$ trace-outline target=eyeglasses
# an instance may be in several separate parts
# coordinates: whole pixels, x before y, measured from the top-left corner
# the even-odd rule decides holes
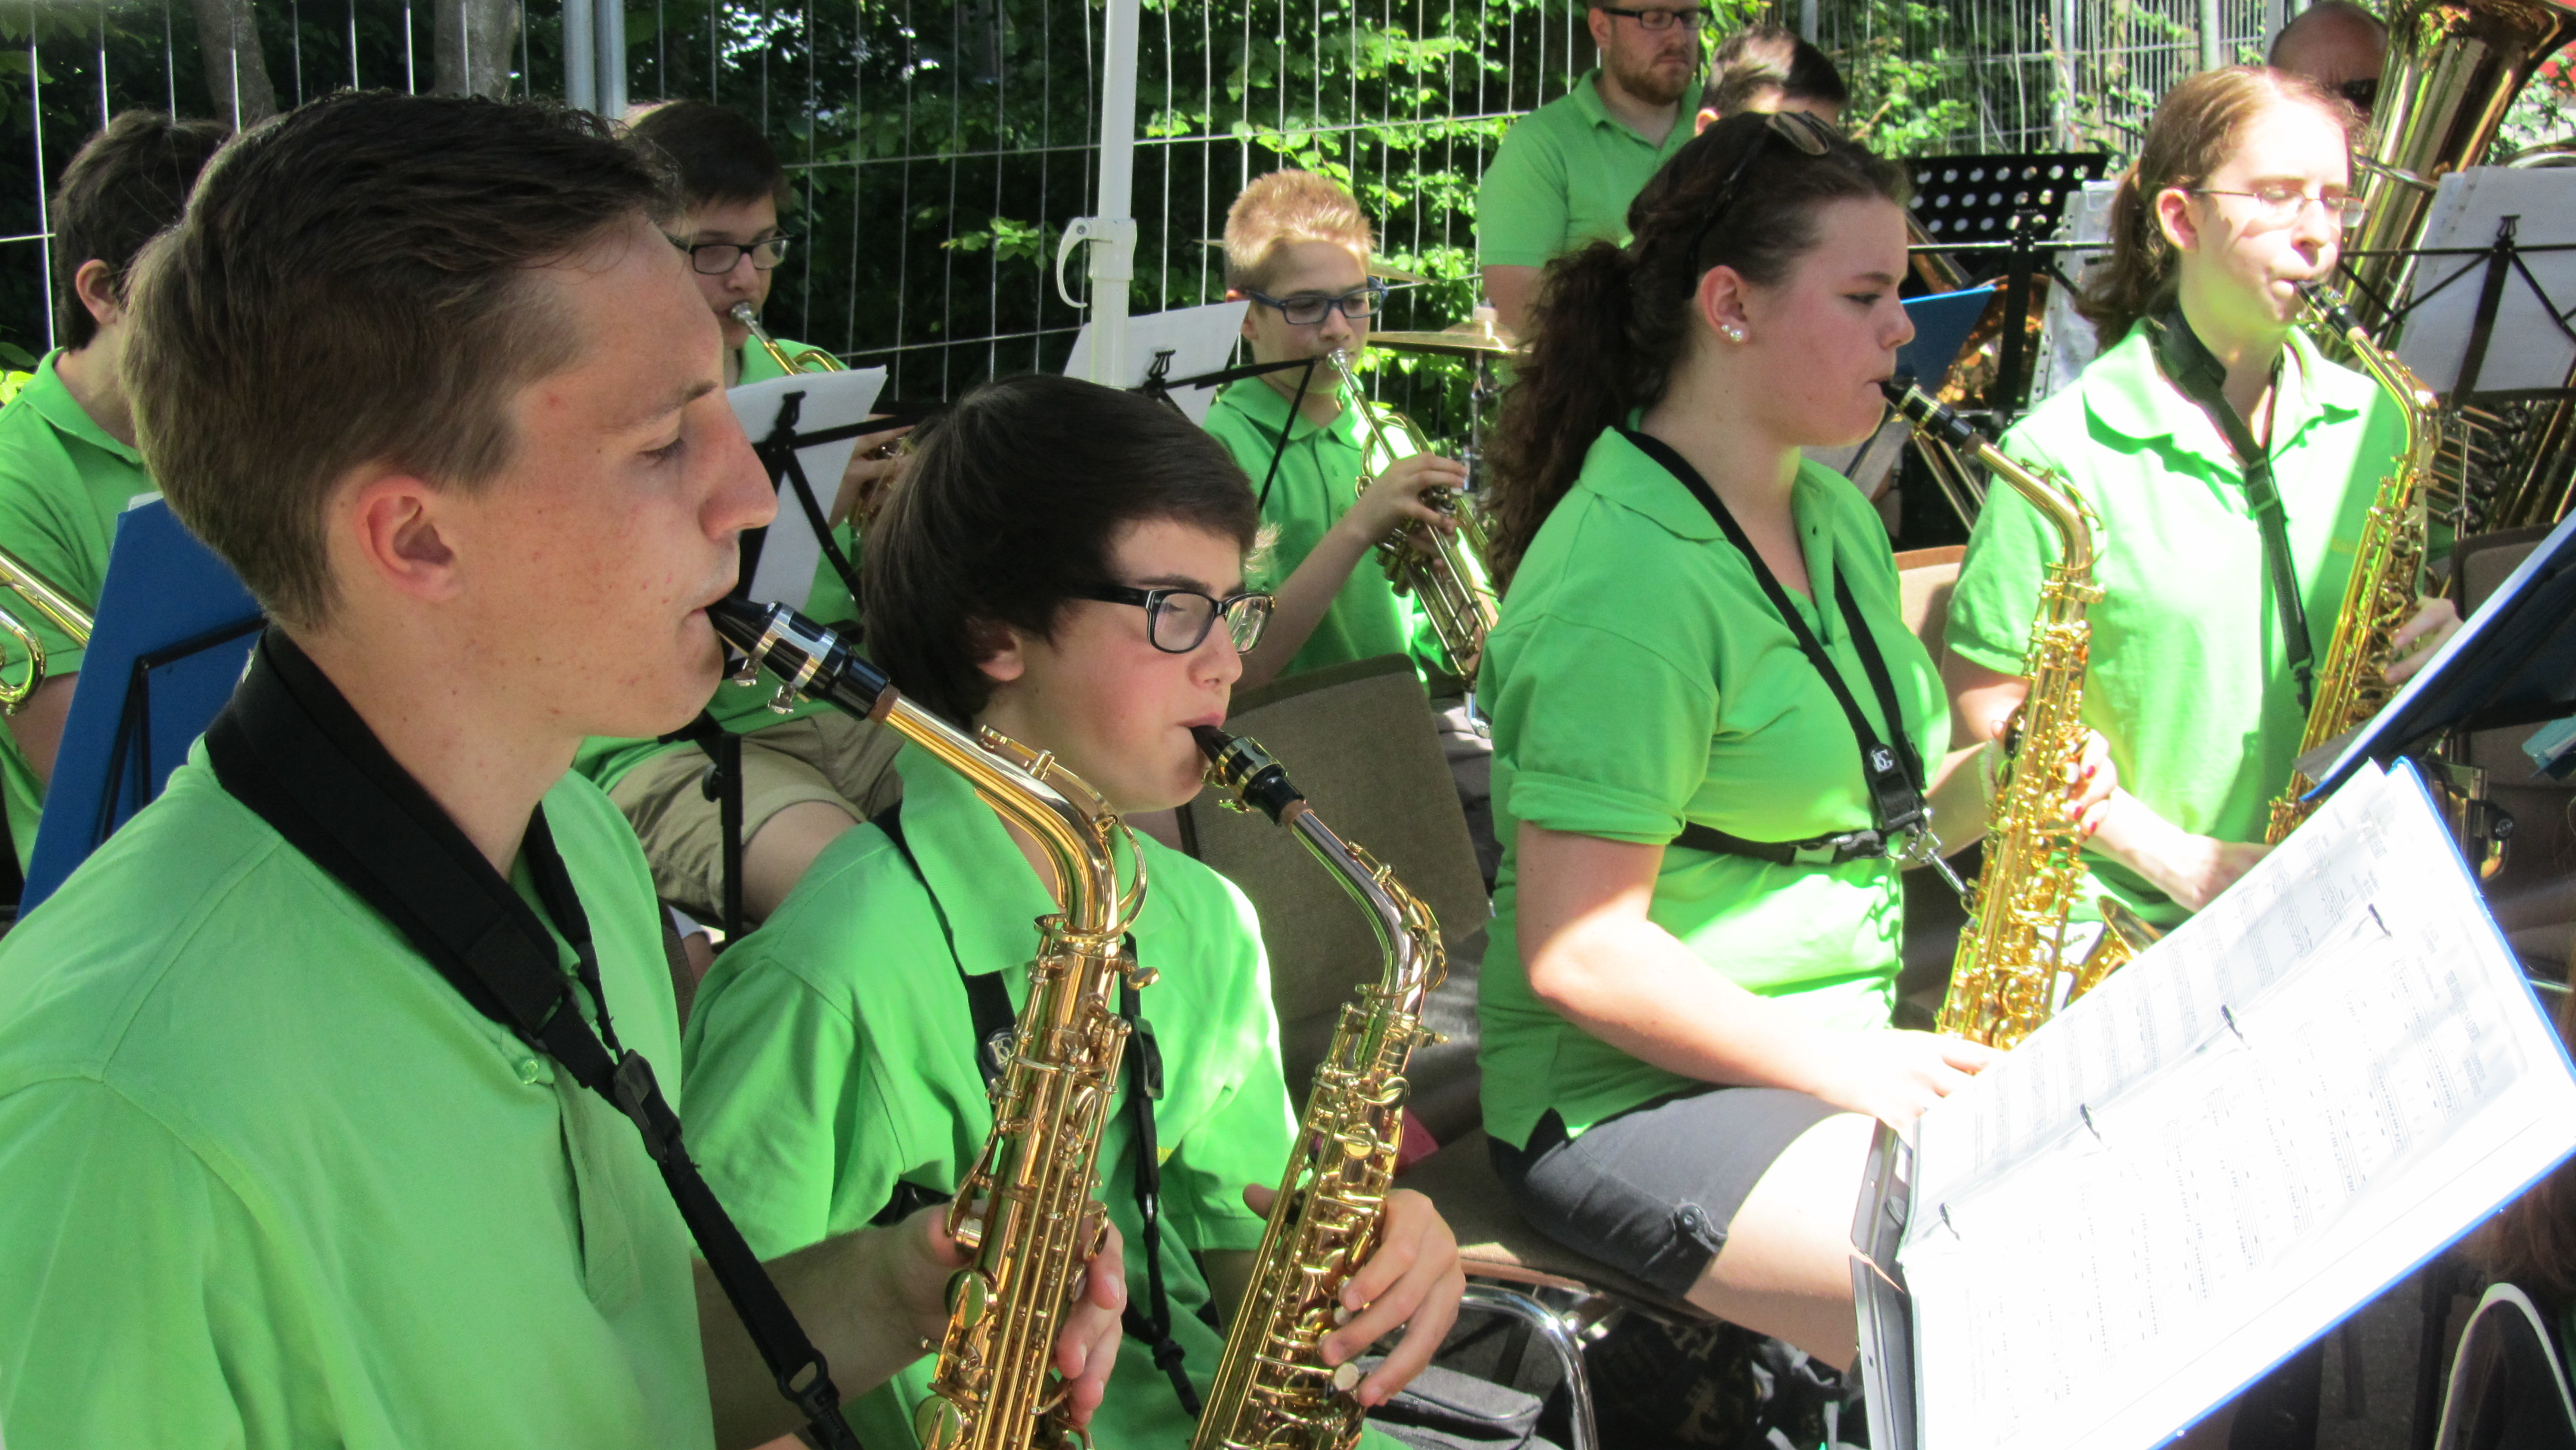
[[[1142,589],[1120,585],[1100,585],[1081,596],[1099,601],[1140,606],[1147,612],[1150,642],[1160,651],[1184,655],[1200,647],[1218,618],[1223,617],[1230,638],[1237,652],[1249,652],[1259,643],[1275,605],[1275,596],[1266,592],[1238,592],[1220,600],[1198,590],[1173,587]]]
[[[794,237],[780,235],[746,245],[726,242],[689,243],[675,237],[666,237],[674,247],[688,254],[693,271],[707,275],[721,275],[731,272],[746,253],[750,255],[755,269],[765,271],[775,268],[784,258]]]
[[[1678,22],[1696,29],[1706,24],[1712,12],[1705,8],[1696,7],[1677,9],[1636,9],[1607,6],[1597,6],[1603,13],[1632,20],[1642,29],[1649,32],[1662,32]]]
[[[1740,183],[1766,148],[1769,137],[1777,135],[1808,157],[1824,156],[1842,136],[1832,124],[1805,112],[1776,112],[1765,115],[1765,123],[1716,189],[1716,197],[1693,238],[1689,254],[1696,259],[1708,233],[1733,205]]]
[[[2292,226],[2310,205],[2321,206],[2346,229],[2357,227],[2366,220],[2369,205],[2362,198],[2348,194],[2323,194],[2312,196],[2294,187],[2268,186],[2254,190],[2192,189],[2195,195],[2243,197],[2254,201],[2253,220],[2264,230]]]
[[[1373,281],[1360,289],[1337,296],[1303,293],[1283,299],[1248,289],[1245,295],[1253,301],[1278,310],[1288,324],[1295,326],[1321,325],[1332,311],[1339,310],[1345,318],[1355,322],[1364,321],[1383,308],[1388,290],[1384,283]]]

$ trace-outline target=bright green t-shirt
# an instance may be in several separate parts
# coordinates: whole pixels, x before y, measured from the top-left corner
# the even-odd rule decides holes
[[[879,828],[853,830],[828,847],[775,915],[719,959],[698,993],[688,1026],[688,1136],[695,1154],[757,1252],[777,1254],[871,1222],[903,1181],[943,1196],[956,1188],[992,1128],[986,1089],[974,1061],[976,1030],[960,971],[1001,974],[1015,1009],[1023,1006],[1038,917],[1057,909],[998,818],[962,778],[911,746],[898,756],[905,787],[900,823],[920,876]],[[1257,919],[1242,893],[1204,865],[1144,840],[1149,896],[1134,933],[1139,959],[1161,975],[1140,997],[1164,1059],[1164,1093],[1154,1112],[1162,1154],[1163,1265],[1175,1336],[1203,1393],[1222,1352],[1222,1338],[1197,1316],[1211,1295],[1192,1252],[1257,1249],[1264,1227],[1239,1196],[1245,1182],[1277,1183],[1295,1136]],[[1193,1426],[1144,1343],[1129,1336],[1092,1432],[1101,1447],[1186,1445]],[[1123,1072],[1100,1153],[1100,1196],[1124,1237],[1132,1303],[1146,1303],[1145,1264],[1132,1187],[1134,1139]],[[927,1392],[932,1362],[925,1359],[858,1405],[853,1427],[876,1450],[913,1446],[912,1409]]]
[[[1593,442],[1577,481],[1537,533],[1509,589],[1485,659],[1480,695],[1493,719],[1495,828],[1505,850],[1480,988],[1484,1125],[1494,1137],[1519,1146],[1550,1107],[1576,1136],[1600,1120],[1701,1084],[1648,1064],[1572,1025],[1532,994],[1519,957],[1516,933],[1517,822],[1616,841],[1663,845],[1692,821],[1753,841],[1794,841],[1869,826],[1872,816],[1856,739],[1836,699],[1762,591],[1748,562],[1679,480],[1613,429]],[[1674,846],[1664,853],[1648,915],[1729,980],[1842,1028],[1887,1024],[1903,926],[1897,864],[1885,859],[1790,867]],[[1837,474],[1807,462],[1793,485],[1792,505],[1813,594],[1789,596],[1883,739],[1888,726],[1832,590],[1841,573],[1894,679],[1907,735],[1929,767],[1948,749],[1948,705],[1928,654],[1904,622],[1896,570],[1885,530],[1862,495]]]
[[[1483,265],[1540,266],[1595,239],[1624,244],[1629,238],[1626,212],[1648,179],[1695,134],[1687,100],[1661,144],[1651,142],[1608,113],[1596,88],[1601,74],[1597,68],[1580,77],[1567,94],[1519,119],[1509,127],[1479,186],[1477,205],[1478,261]],[[1695,95],[1699,87],[1694,80],[1684,94]]]
[[[2121,787],[2183,830],[2229,841],[2261,841],[2271,800],[2287,785],[2304,727],[2270,585],[2260,528],[2249,508],[2242,471],[2215,424],[2162,376],[2143,326],[2088,367],[2073,387],[2041,404],[2003,443],[2010,456],[2062,475],[2098,516],[2096,577],[2105,595],[2086,612],[2092,633],[2082,719],[2107,739]],[[2274,420],[2274,467],[2314,655],[2321,660],[2331,638],[2367,507],[2402,446],[2403,418],[2371,379],[2326,361],[2304,337],[2293,333]],[[1947,646],[1966,660],[2001,672],[2022,671],[2043,568],[2062,553],[2045,519],[2009,487],[1994,485],[1971,538],[1948,614]],[[2085,858],[2095,884],[2152,922],[2175,923],[2188,913],[2129,870],[2092,853]],[[2079,897],[2089,917],[2094,889]]]
[[[1400,430],[1388,429],[1385,449],[1376,448],[1368,426],[1346,391],[1342,411],[1330,425],[1320,426],[1301,414],[1291,415],[1286,398],[1257,378],[1238,381],[1221,391],[1210,410],[1206,429],[1226,446],[1260,495],[1267,486],[1260,517],[1272,534],[1268,548],[1250,562],[1245,588],[1274,591],[1296,571],[1336,522],[1354,506],[1365,483],[1392,462],[1413,452]],[[1279,677],[1387,654],[1411,654],[1420,669],[1445,670],[1444,657],[1417,602],[1393,587],[1377,553],[1371,551],[1355,564],[1331,606]],[[1280,448],[1281,429],[1287,429],[1287,446]]]
[[[86,608],[94,608],[107,570],[118,517],[137,497],[158,494],[137,450],[113,437],[89,417],[58,377],[59,349],[47,354],[26,386],[0,412],[0,545]],[[0,791],[22,871],[31,856],[44,792],[13,735],[0,728]],[[49,677],[78,673],[86,651],[14,594],[0,594],[0,607],[24,624],[43,645]],[[12,682],[25,679],[27,659],[15,638],[0,634],[0,667]]]
[[[713,1440],[687,1233],[633,1124],[467,1003],[395,930],[222,789],[198,747],[157,799],[0,942],[0,1435],[14,1450],[202,1446],[271,1450],[444,1446],[705,1450]],[[678,1028],[652,888],[631,831],[593,786],[567,776],[544,800],[551,829],[585,906],[616,1031],[677,1090]]]
[[[726,731],[745,735],[833,708],[818,701],[804,701],[781,714],[767,708],[777,692],[774,680],[747,685],[720,682],[707,710]],[[585,741],[573,768],[605,789],[640,762],[670,751],[699,749],[690,743],[664,745],[652,740],[599,737]],[[825,624],[840,625],[857,619],[859,608],[827,556],[818,559],[815,579],[801,612]],[[763,382],[786,374],[755,340],[740,349],[741,371],[737,386]],[[856,569],[860,553],[854,526],[846,521],[833,530],[833,540]],[[817,492],[817,503],[829,510],[840,480],[808,479]],[[782,492],[778,502],[782,512],[799,508],[791,492]],[[785,339],[775,339],[791,355],[809,345]]]

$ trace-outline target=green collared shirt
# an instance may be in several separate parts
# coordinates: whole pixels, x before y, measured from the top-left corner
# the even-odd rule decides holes
[[[47,354],[26,386],[0,412],[0,545],[86,608],[94,608],[107,570],[118,517],[134,500],[158,494],[137,450],[110,435],[85,412],[58,376],[59,349]],[[0,795],[5,795],[9,826],[22,870],[30,857],[43,800],[42,788],[12,734],[0,728]],[[48,675],[65,676],[79,672],[86,651],[13,594],[0,601],[43,644]],[[12,682],[26,678],[27,658],[15,639],[0,634],[0,667]]]
[[[1678,479],[1612,429],[1593,442],[1577,482],[1541,527],[1511,584],[1486,656],[1480,694],[1493,718],[1495,827],[1505,850],[1481,983],[1483,1102],[1487,1131],[1518,1146],[1550,1107],[1573,1133],[1657,1098],[1698,1085],[1585,1033],[1531,992],[1516,944],[1517,822],[1616,841],[1664,845],[1694,821],[1752,841],[1794,841],[1868,826],[1873,821],[1856,739],[1835,697],[1761,589],[1748,561]],[[1673,846],[1664,852],[1648,915],[1724,977],[1836,1027],[1884,1026],[1890,1013],[1903,918],[1897,866],[1887,859],[1792,867]],[[1890,542],[1870,505],[1841,476],[1807,462],[1793,483],[1792,506],[1812,592],[1789,597],[1882,737],[1889,730],[1833,590],[1841,575],[1893,677],[1907,736],[1927,763],[1948,749],[1948,707],[1929,655],[1905,624]]]
[[[198,747],[157,799],[0,942],[0,1430],[13,1450],[203,1446],[256,1450],[403,1450],[426,1446],[705,1450],[713,1440],[687,1232],[632,1122],[470,1006],[391,926],[222,789]],[[678,1088],[678,1028],[652,888],[631,831],[595,788],[569,776],[546,795],[547,819],[585,907],[616,1032]]]
[[[767,708],[778,692],[773,680],[748,685],[720,682],[707,710],[726,731],[744,735],[833,708],[819,702],[801,702],[782,714]],[[584,742],[573,767],[605,790],[640,762],[674,750],[697,750],[693,744],[662,745],[657,741],[599,737]],[[840,625],[857,620],[858,606],[826,555],[818,560],[815,578],[801,612],[825,624]],[[741,372],[737,387],[786,375],[757,341],[747,341],[740,351]],[[854,525],[845,521],[834,530],[833,539],[856,569],[860,552]],[[837,491],[839,479],[809,479],[820,505],[829,510]],[[778,503],[782,513],[800,507],[791,493],[782,491]],[[776,338],[781,348],[792,354],[808,345]]]
[[[1628,207],[1649,178],[1695,135],[1687,100],[1661,144],[1651,142],[1609,113],[1597,89],[1601,74],[1597,67],[1580,78],[1565,95],[1512,123],[1479,185],[1477,208],[1478,259],[1481,265],[1542,266],[1557,256],[1597,239],[1626,244]],[[1684,96],[1697,94],[1695,80]]]
[[[2242,470],[2216,425],[2159,372],[2150,335],[2142,325],[2016,427],[2003,445],[2009,455],[2062,476],[2098,516],[2096,578],[2106,596],[2087,611],[2092,634],[2082,719],[2106,737],[2123,788],[2183,830],[2228,841],[2261,841],[2271,800],[2286,786],[2304,726],[2268,576],[2260,528],[2249,507]],[[2331,638],[2364,516],[2402,444],[2403,417],[2371,379],[2327,361],[2302,334],[2292,333],[2273,422],[2272,456],[2313,653],[2321,659]],[[2041,515],[2008,487],[1993,487],[1975,528],[1950,607],[1946,643],[1965,660],[2008,674],[2022,671],[2043,568],[2061,557],[2060,543]],[[2177,922],[2188,913],[2133,873],[2094,854],[2086,859],[2097,887],[2157,923]]]
[[[1247,569],[1246,589],[1277,590],[1356,502],[1364,483],[1391,462],[1414,451],[1396,429],[1388,432],[1386,450],[1375,449],[1366,423],[1345,393],[1343,409],[1329,426],[1290,411],[1287,399],[1259,377],[1235,382],[1218,393],[1205,427],[1227,447],[1259,493],[1267,489],[1260,516],[1274,537]],[[1280,677],[1350,661],[1392,654],[1410,654],[1420,667],[1443,668],[1437,642],[1414,599],[1395,590],[1374,551],[1355,564],[1333,602]]]
[[[881,829],[863,826],[833,842],[769,921],[721,956],[698,993],[688,1026],[688,1142],[756,1251],[778,1254],[870,1222],[904,1182],[943,1196],[956,1189],[993,1125],[962,973],[1001,975],[1015,1010],[1024,1005],[1038,918],[1057,909],[999,819],[963,778],[912,746],[898,756],[905,789],[900,823],[919,875]],[[1242,893],[1202,864],[1142,840],[1149,895],[1133,931],[1139,960],[1160,975],[1140,996],[1162,1054],[1164,1093],[1154,1111],[1162,1154],[1163,1267],[1175,1334],[1203,1391],[1223,1342],[1196,1314],[1211,1296],[1193,1253],[1257,1249],[1264,1227],[1240,1199],[1245,1182],[1276,1183],[1295,1136],[1257,920]],[[1184,1445],[1192,1427],[1146,1345],[1129,1335],[1092,1433],[1102,1447]],[[1132,1302],[1146,1303],[1145,1265],[1133,1190],[1135,1140],[1123,1073],[1101,1146],[1099,1195],[1124,1236]],[[928,1390],[927,1359],[859,1403],[853,1426],[871,1447],[912,1447],[911,1411]]]

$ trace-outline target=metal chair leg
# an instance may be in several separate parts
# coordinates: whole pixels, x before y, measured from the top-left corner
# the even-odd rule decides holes
[[[1529,1325],[1555,1354],[1569,1397],[1570,1450],[1598,1450],[1591,1393],[1576,1331],[1566,1318],[1524,1293],[1497,1285],[1471,1282],[1464,1292],[1462,1307],[1508,1316]]]

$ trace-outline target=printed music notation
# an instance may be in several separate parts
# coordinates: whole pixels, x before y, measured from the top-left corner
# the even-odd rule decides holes
[[[2148,1447],[2159,1443],[2375,1294],[2576,1147],[2576,1079],[2419,784],[2407,773],[2353,781],[2242,884],[1920,1122],[1909,1221],[1899,1256],[1912,1296],[1918,1446]]]

